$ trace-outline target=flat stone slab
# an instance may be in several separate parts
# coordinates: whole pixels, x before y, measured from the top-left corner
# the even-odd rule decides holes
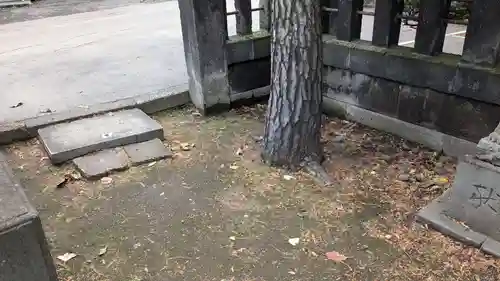
[[[164,139],[163,130],[160,124],[152,119],[139,109],[130,109],[106,114],[84,119],[78,120],[68,123],[63,123],[43,128],[38,130],[39,139],[43,144],[53,164],[57,164],[97,151],[149,140],[157,138]]]
[[[7,165],[4,155],[0,151],[0,281],[26,280],[57,281],[56,271],[48,247],[39,217],[37,212],[29,202],[19,182],[14,178],[11,170]]]
[[[128,155],[133,165],[138,165],[150,162],[172,157],[172,151],[164,145],[160,139],[155,139],[145,142],[128,145],[123,148]]]
[[[114,148],[101,151],[73,159],[73,163],[83,176],[90,179],[103,177],[110,173],[114,171],[118,171],[123,170],[127,168],[129,163],[128,156],[122,148]]]

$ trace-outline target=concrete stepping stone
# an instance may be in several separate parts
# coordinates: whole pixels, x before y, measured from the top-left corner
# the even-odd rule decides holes
[[[160,139],[154,139],[149,141],[133,144],[122,147],[107,149],[80,157],[73,159],[72,162],[80,173],[87,179],[97,179],[107,175],[112,172],[125,170],[131,165],[139,165],[150,162],[172,157],[172,151],[164,145]]]
[[[164,145],[160,139],[155,139],[145,142],[128,145],[123,148],[128,155],[133,165],[138,165],[163,159],[172,157],[172,151]]]
[[[139,109],[130,109],[106,114],[71,122],[54,125],[38,130],[39,139],[43,144],[53,164],[58,164],[93,152],[139,142],[144,142],[155,138],[164,139],[162,126]]]
[[[112,149],[108,149],[91,154],[76,158],[72,160],[77,169],[85,178],[92,179],[100,178],[107,175],[113,171],[117,171],[124,170],[128,168],[129,160],[127,155],[122,148],[114,148]]]

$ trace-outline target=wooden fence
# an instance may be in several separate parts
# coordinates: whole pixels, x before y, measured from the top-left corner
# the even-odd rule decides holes
[[[448,17],[451,0],[421,0],[418,18],[409,18],[417,22],[414,48],[398,46],[404,5],[402,0],[377,0],[374,11],[363,11],[363,0],[317,0],[322,2],[323,12],[322,19],[324,35],[324,89],[325,104],[335,104],[336,108],[356,107],[447,135],[475,142],[492,131],[500,120],[500,69],[499,65],[500,33],[500,0],[475,0],[469,17],[462,56],[443,53],[447,24],[461,22]],[[266,95],[269,91],[270,71],[269,3],[265,0],[261,0],[259,7],[252,7],[249,0],[234,0],[236,9],[227,13],[225,0],[182,0],[180,4],[192,100],[198,108],[208,111],[217,108],[228,108],[233,101]],[[360,40],[362,16],[374,16],[372,41]],[[227,36],[227,15],[236,16],[236,36]],[[260,30],[252,33],[252,15],[258,12],[260,16]]]

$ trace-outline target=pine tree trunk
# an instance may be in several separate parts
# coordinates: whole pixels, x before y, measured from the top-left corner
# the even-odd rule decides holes
[[[319,0],[271,0],[272,38],[272,60],[271,94],[267,113],[262,158],[271,165],[285,166],[292,168],[297,167],[305,160],[320,161],[322,156],[322,147],[320,143],[322,86],[321,16]]]

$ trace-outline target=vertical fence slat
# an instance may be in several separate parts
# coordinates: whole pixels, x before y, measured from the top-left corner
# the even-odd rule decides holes
[[[338,40],[352,41],[360,38],[361,30],[362,16],[356,12],[363,9],[363,0],[338,0],[338,8],[339,10],[336,21],[336,35]]]
[[[397,17],[403,10],[404,6],[403,0],[377,0],[376,2],[373,34],[372,43],[377,46],[388,47],[394,45],[398,45],[401,27],[401,19]]]
[[[236,15],[236,31],[238,35],[246,35],[252,33],[252,21],[251,0],[234,0],[235,2],[235,8],[238,13]],[[199,0],[202,1],[207,1],[205,0]]]
[[[322,32],[327,34],[334,35],[336,34],[335,30],[336,25],[335,24],[337,16],[337,13],[334,13],[326,11],[322,11]],[[321,4],[322,8],[325,7],[335,9],[339,8],[338,7],[338,0],[321,0]]]
[[[228,74],[228,64],[226,54],[227,31],[226,0],[184,0],[178,1],[179,5],[184,48],[187,70],[189,78],[189,90],[191,99],[194,105],[204,114],[221,109],[227,109],[230,105]]]
[[[498,64],[499,59],[500,37],[500,0],[475,0],[472,5],[472,11],[469,20],[464,46],[462,59],[466,62],[487,66],[494,66]]]
[[[226,0],[223,0],[221,4],[225,15],[222,20],[222,25],[225,38],[227,41],[229,38],[228,24],[227,9],[227,4]]]
[[[270,2],[272,0],[259,0],[259,7],[264,10],[259,11],[259,29],[264,30],[270,31],[271,25],[271,21]]]
[[[419,12],[419,21],[415,41],[415,51],[422,54],[431,55],[436,55],[442,52],[446,31],[447,24],[443,19],[447,17],[451,0],[421,0]]]

